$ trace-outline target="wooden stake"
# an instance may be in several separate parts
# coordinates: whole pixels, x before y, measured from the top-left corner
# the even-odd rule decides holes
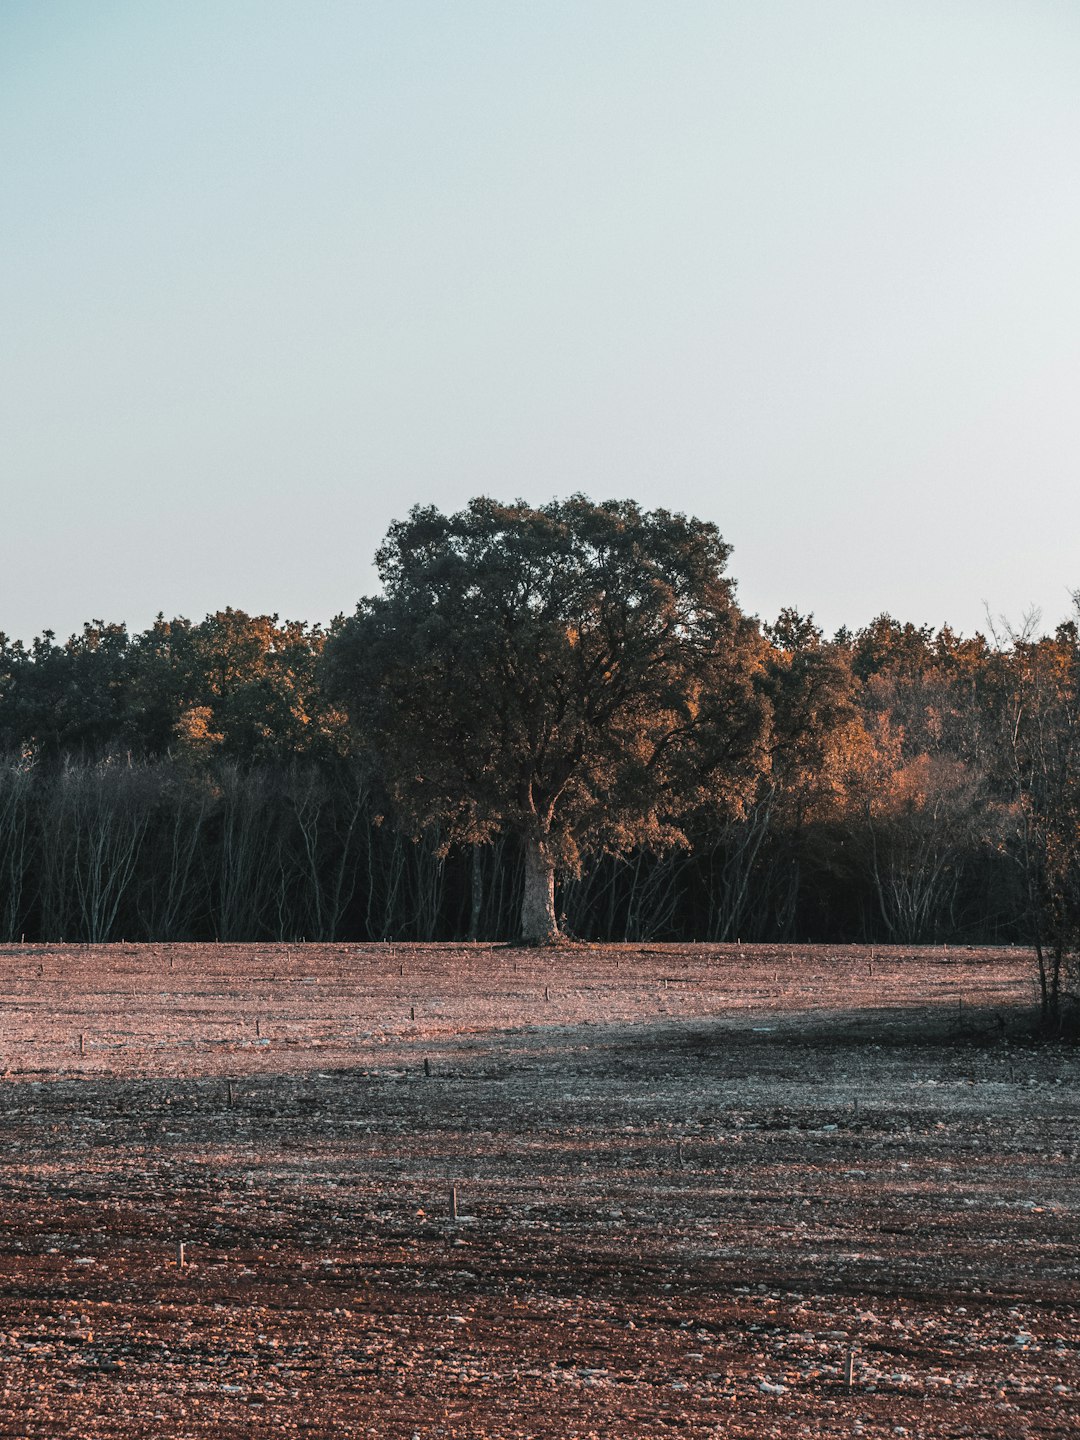
[[[550,996],[549,987],[545,985],[544,997],[545,1001],[550,1000]]]
[[[457,1186],[451,1187],[450,1198],[450,1216],[455,1222],[458,1218],[458,1195]]]
[[[184,1268],[186,1264],[185,1253],[185,1245],[183,1241],[177,1243],[177,1264],[178,1268]]]
[[[849,1350],[847,1354],[845,1369],[845,1384],[849,1389],[853,1386],[854,1380],[854,1372],[855,1356],[853,1350]]]
[[[234,1085],[231,1079],[227,1083],[227,1104],[230,1109],[234,1107]]]
[[[426,1077],[429,1077],[431,1073],[430,1063],[428,1059],[425,1058],[424,1063],[424,1073]]]
[[[79,1041],[79,1048],[80,1056],[85,1056],[85,1035],[80,1032]]]
[[[261,1021],[257,1018],[255,1023],[256,1033],[257,1038],[261,1038]]]
[[[410,1005],[410,1020],[415,1022],[415,1005]]]

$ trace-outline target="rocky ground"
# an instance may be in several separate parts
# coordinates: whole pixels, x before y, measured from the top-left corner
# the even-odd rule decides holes
[[[25,947],[0,952],[0,1436],[25,1437],[525,1437],[1072,1436],[1080,1432],[1079,1057],[1072,1047],[1034,1047],[1022,1031],[1031,996],[1031,957],[1018,951],[726,947],[582,947],[540,954],[488,946]]]

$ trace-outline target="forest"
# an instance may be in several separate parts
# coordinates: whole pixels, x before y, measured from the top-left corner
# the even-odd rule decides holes
[[[619,502],[596,507],[581,499],[536,510],[477,501],[458,517],[414,509],[378,552],[385,594],[325,628],[227,608],[200,621],[159,618],[143,632],[95,619],[62,643],[48,631],[27,645],[0,635],[0,932],[2,940],[508,939],[517,933],[529,859],[528,830],[514,821],[518,773],[490,782],[507,749],[533,744],[547,757],[575,704],[589,733],[621,735],[622,760],[605,750],[582,781],[584,742],[576,741],[548,813],[576,804],[548,851],[559,931],[583,940],[1019,942],[1039,945],[1045,1001],[1055,1006],[1076,940],[1080,814],[1080,631],[1074,619],[1042,634],[1036,622],[967,637],[890,617],[829,637],[793,608],[765,624],[740,612],[724,570],[728,551],[710,526]],[[665,610],[679,587],[656,579],[675,571],[673,555],[699,588],[678,624]],[[370,700],[396,664],[402,687],[377,724]],[[627,658],[643,634],[667,637],[635,671]],[[538,707],[557,695],[559,711],[538,742]],[[451,763],[471,745],[486,747],[473,770]],[[450,563],[455,612],[435,593]],[[712,749],[684,744],[690,714]],[[608,701],[607,710],[573,688],[578,675]],[[412,734],[412,718],[426,707],[436,719]],[[675,715],[658,740],[657,713]],[[691,687],[684,657],[696,645]]]

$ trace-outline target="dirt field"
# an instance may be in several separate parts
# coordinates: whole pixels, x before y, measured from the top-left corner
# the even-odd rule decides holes
[[[1031,998],[1031,957],[1016,951],[710,947],[589,947],[539,954],[486,946],[8,947],[0,957],[0,1435],[16,1437],[526,1437],[1073,1436],[1080,1432],[1080,1264],[1078,1258],[1080,1076],[1075,1048],[1029,1046],[1020,1025]]]

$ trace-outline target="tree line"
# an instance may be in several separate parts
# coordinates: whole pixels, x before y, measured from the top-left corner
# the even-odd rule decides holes
[[[393,527],[377,553],[383,590],[326,628],[228,609],[196,622],[161,617],[140,634],[95,619],[62,643],[48,631],[28,645],[0,636],[0,938],[89,940],[553,938],[1035,943],[1044,1014],[1061,1017],[1080,931],[1080,632],[1075,618],[1042,635],[1035,626],[967,637],[885,616],[830,637],[792,608],[765,624],[740,611],[716,527],[679,515],[579,497],[538,507],[479,499],[455,516],[419,508]]]

